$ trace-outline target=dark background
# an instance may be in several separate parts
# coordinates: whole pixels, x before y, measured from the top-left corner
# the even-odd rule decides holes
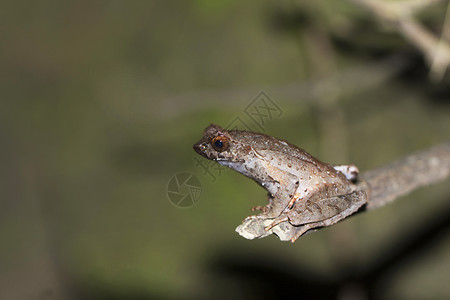
[[[376,211],[359,214],[341,223],[300,238],[295,244],[281,242],[274,236],[250,242],[233,231],[250,212],[250,206],[265,204],[265,191],[245,177],[230,170],[202,169],[191,146],[201,137],[202,130],[211,122],[226,126],[237,119],[247,128],[285,139],[325,161],[336,164],[355,163],[362,172],[450,139],[450,93],[448,73],[439,83],[431,83],[424,55],[391,27],[378,22],[370,12],[349,1],[238,1],[234,0],[112,1],[6,1],[0,2],[0,299],[205,299],[218,298],[251,299],[287,296],[309,299],[325,298],[354,299],[450,299],[450,237],[450,189],[448,181],[420,190]],[[200,182],[202,192],[196,205],[182,209],[168,201],[168,181],[182,171],[194,175]],[[447,4],[442,1],[418,14],[418,20],[438,36],[442,30]],[[261,91],[280,109],[275,115],[259,104]],[[245,112],[257,108],[264,118],[254,122]]]

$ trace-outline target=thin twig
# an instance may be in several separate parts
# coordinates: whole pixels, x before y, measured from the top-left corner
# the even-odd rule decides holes
[[[435,35],[412,17],[417,11],[429,6],[440,1],[408,1],[396,2],[372,0],[354,0],[352,1],[364,7],[370,11],[376,16],[378,20],[388,24],[421,51],[430,65],[430,78],[434,81],[440,81],[443,77],[450,64],[450,45],[445,39],[450,29],[446,28],[448,23],[448,16],[444,21],[442,34],[440,38]],[[447,8],[447,15],[449,14]]]
[[[434,56],[431,65],[430,72],[430,76],[432,80],[436,82],[441,81],[445,74],[446,69],[448,65],[445,65],[445,59],[446,59],[445,55],[450,52],[450,50],[447,42],[450,41],[450,0],[447,4],[446,15],[443,24],[443,28],[439,42]]]

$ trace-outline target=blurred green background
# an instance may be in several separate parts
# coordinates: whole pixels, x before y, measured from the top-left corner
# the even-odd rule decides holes
[[[378,24],[371,14],[352,2],[318,1],[202,1],[4,1],[0,2],[0,84],[1,96],[0,123],[0,299],[253,299],[281,297],[359,299],[450,299],[450,223],[450,181],[419,190],[374,212],[360,214],[338,224],[303,237],[294,244],[280,242],[275,236],[253,241],[243,239],[233,231],[250,212],[250,206],[265,204],[266,192],[250,180],[231,170],[210,169],[214,178],[198,165],[192,144],[200,138],[203,129],[212,122],[225,126],[239,117],[251,129],[289,140],[327,163],[355,163],[363,171],[450,139],[450,82],[448,74],[439,84],[428,81],[428,68],[421,54],[401,36]],[[194,206],[181,209],[168,201],[168,182],[181,171],[193,174],[201,183],[201,197]],[[252,121],[245,112],[262,90],[281,111],[264,119],[264,124]],[[442,28],[446,6],[443,1],[421,13],[419,19],[437,35]]]

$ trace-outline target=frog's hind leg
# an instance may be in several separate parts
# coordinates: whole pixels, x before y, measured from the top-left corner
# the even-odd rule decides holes
[[[293,244],[295,242],[297,238],[298,238],[304,234],[308,231],[315,228],[329,226],[336,223],[341,220],[346,213],[342,213],[336,215],[331,218],[321,221],[306,224],[298,226],[298,228],[290,240]]]
[[[291,237],[291,242],[295,242],[296,239],[308,231],[308,230],[320,227],[324,227],[332,225],[344,219],[359,210],[360,207],[366,203],[367,199],[367,186],[363,185],[359,190],[347,195],[325,199],[319,202],[320,204],[317,208],[320,213],[319,215],[316,210],[305,210],[301,217],[304,219],[298,218],[297,221],[298,227]],[[321,205],[322,209],[318,209]],[[328,209],[324,208],[328,205]]]
[[[273,219],[272,223],[265,227],[265,231],[268,231],[274,227],[284,222],[289,221],[288,216],[284,215],[282,215],[278,217],[274,219]]]

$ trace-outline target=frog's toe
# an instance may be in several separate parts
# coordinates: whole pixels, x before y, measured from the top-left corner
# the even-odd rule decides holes
[[[284,217],[279,217],[273,220],[273,222],[264,228],[266,232],[270,230],[274,227],[280,224],[289,220],[287,216],[282,216]]]
[[[268,208],[267,206],[255,206],[250,209],[253,211],[255,211],[260,210],[263,214],[267,213],[269,209]]]

